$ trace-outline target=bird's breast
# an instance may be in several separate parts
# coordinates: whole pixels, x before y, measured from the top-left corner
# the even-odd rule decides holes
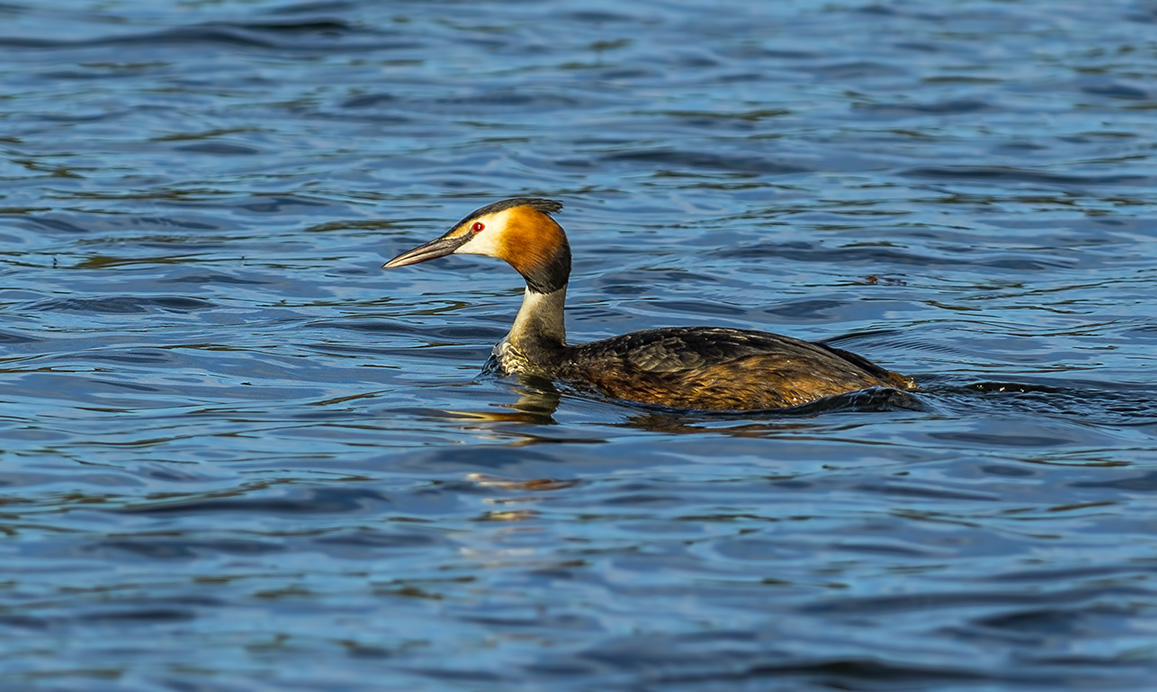
[[[491,355],[496,364],[499,373],[505,375],[536,372],[540,369],[535,367],[527,356],[515,347],[507,337],[493,347]]]

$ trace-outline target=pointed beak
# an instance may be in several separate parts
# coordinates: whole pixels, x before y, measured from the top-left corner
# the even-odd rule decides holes
[[[405,252],[392,259],[383,265],[383,268],[396,268],[416,264],[448,255],[454,252],[472,237],[468,234],[455,237],[442,236]]]

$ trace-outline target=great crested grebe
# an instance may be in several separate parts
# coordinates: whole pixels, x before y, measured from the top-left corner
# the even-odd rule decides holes
[[[825,397],[876,387],[916,390],[915,381],[882,368],[857,355],[827,345],[759,331],[709,327],[678,327],[644,330],[581,345],[565,344],[564,303],[571,266],[570,248],[562,227],[549,215],[562,209],[561,202],[537,198],[514,198],[487,205],[466,216],[442,236],[403,253],[386,263],[385,269],[406,266],[453,254],[479,254],[506,260],[527,282],[523,302],[508,335],[494,347],[493,358],[502,374],[526,373],[542,376],[619,399],[686,409],[743,410],[783,408],[805,404]]]

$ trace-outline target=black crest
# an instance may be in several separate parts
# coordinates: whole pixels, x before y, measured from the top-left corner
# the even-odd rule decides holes
[[[493,213],[520,206],[529,206],[543,213],[552,214],[561,211],[563,204],[558,201],[541,198],[512,198],[493,203],[480,208],[471,213],[455,224],[454,229],[479,216]]]

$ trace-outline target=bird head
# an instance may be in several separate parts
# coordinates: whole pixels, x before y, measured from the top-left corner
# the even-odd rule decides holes
[[[452,254],[475,254],[499,258],[507,262],[523,276],[530,290],[540,293],[550,293],[566,286],[569,276],[571,261],[569,245],[563,229],[550,215],[562,209],[561,202],[538,198],[514,198],[487,205],[469,214],[439,237],[403,253],[386,263],[385,268],[403,267]]]

